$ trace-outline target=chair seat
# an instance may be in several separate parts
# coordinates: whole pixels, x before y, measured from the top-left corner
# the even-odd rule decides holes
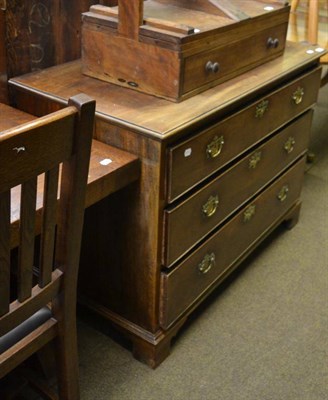
[[[0,354],[1,354],[17,343],[26,336],[32,332],[41,325],[52,317],[51,311],[48,307],[44,307],[38,311],[18,326],[6,334],[0,337]]]

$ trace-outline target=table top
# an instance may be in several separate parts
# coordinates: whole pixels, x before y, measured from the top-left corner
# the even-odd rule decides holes
[[[1,103],[0,104],[0,134],[1,136],[2,132],[8,129],[14,128],[15,126],[29,122],[35,119],[36,117],[22,111],[16,109],[5,104]]]
[[[300,44],[287,42],[286,49],[283,55],[224,83],[179,103],[174,103],[170,101],[141,93],[105,82],[83,75],[81,71],[81,61],[79,60],[57,66],[11,79],[10,84],[18,89],[38,94],[66,106],[68,98],[75,94],[83,92],[96,100],[96,113],[98,118],[102,118],[117,126],[134,130],[157,139],[166,139],[172,135],[206,118],[210,117],[267,86],[312,64],[317,63],[323,51],[307,44]]]
[[[129,153],[93,139],[89,169],[87,190],[86,194],[85,207],[89,207],[109,195],[113,193],[139,178],[140,170],[140,165],[137,157]],[[19,125],[33,121],[36,117],[1,103],[0,104],[0,136],[6,133],[9,129],[14,128]],[[12,232],[11,247],[17,246],[19,242],[20,199],[21,186],[17,186],[11,190],[11,224]],[[44,178],[42,174],[38,179],[37,206],[37,221],[36,228],[37,232],[41,227],[39,222],[40,218],[43,201],[43,184]]]

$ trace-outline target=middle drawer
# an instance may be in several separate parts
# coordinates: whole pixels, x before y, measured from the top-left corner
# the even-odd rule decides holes
[[[306,150],[308,143],[313,111],[311,110],[304,114],[273,137],[237,163],[235,165],[188,198],[177,205],[164,210],[164,226],[162,263],[166,268],[172,265],[233,212],[268,183]]]

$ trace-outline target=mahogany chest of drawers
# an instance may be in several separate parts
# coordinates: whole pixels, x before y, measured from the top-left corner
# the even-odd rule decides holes
[[[91,207],[86,212],[79,285],[80,301],[110,320],[132,340],[134,355],[155,368],[169,353],[171,340],[188,316],[213,289],[276,227],[285,221],[290,228],[297,222],[300,206],[300,196],[313,107],[316,101],[320,80],[319,54],[314,47],[289,43],[283,56],[181,103],[174,103],[123,88],[82,75],[80,62],[73,62],[11,80],[11,85],[15,92],[18,107],[31,113],[41,114],[63,106],[72,94],[83,91],[97,100],[97,113],[95,135],[97,139],[128,151],[138,156],[141,163],[141,177],[139,182],[131,185]]]

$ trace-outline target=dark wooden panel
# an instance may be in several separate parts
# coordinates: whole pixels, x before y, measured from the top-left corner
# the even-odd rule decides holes
[[[80,41],[81,13],[88,10],[91,5],[98,2],[95,0],[72,0],[68,1],[64,0],[57,1],[47,0],[7,0],[6,10],[4,14],[5,18],[6,41],[8,61],[7,61],[8,77],[20,75],[35,70],[41,69],[75,59],[80,58]]]
[[[0,10],[0,102],[5,103],[9,102],[8,101],[7,84],[7,71],[6,63],[5,40],[5,16],[4,12],[1,8]],[[0,4],[1,6],[1,1]]]

